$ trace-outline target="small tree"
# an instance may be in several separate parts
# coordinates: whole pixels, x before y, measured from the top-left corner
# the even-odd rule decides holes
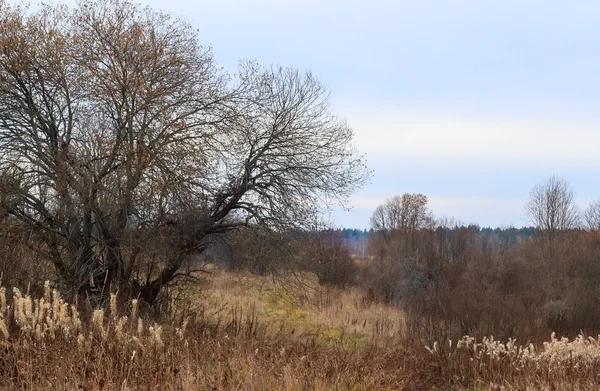
[[[564,231],[575,228],[579,225],[580,216],[574,198],[574,193],[567,182],[563,178],[555,176],[551,176],[543,182],[534,186],[525,207],[525,211],[527,215],[535,225],[547,239],[550,247],[556,238]]]
[[[588,207],[584,213],[584,217],[587,228],[592,231],[600,231],[600,199],[591,203]]]
[[[429,251],[434,250],[429,234],[433,234],[434,218],[427,206],[428,201],[426,195],[405,193],[401,196],[395,196],[387,200],[374,211],[371,220],[371,225],[374,232],[370,239],[370,245],[375,258],[370,268],[371,282],[368,289],[371,295],[381,298],[387,301],[396,301],[409,296],[417,297],[420,291],[429,285],[429,271],[433,266],[434,258],[428,257],[423,250]]]

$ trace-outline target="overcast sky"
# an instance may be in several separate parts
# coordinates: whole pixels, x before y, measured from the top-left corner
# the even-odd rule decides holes
[[[198,29],[202,42],[212,45],[216,61],[232,72],[240,59],[255,59],[264,64],[279,64],[312,71],[330,88],[335,111],[346,118],[356,132],[355,146],[366,155],[374,176],[371,184],[356,194],[351,211],[333,211],[332,220],[339,226],[367,228],[371,211],[388,197],[406,192],[419,192],[429,196],[431,209],[438,216],[451,216],[463,222],[491,226],[528,225],[522,209],[531,187],[553,173],[570,181],[582,206],[600,197],[600,76],[600,1],[507,0],[360,0],[224,0],[214,1],[170,0],[143,0],[147,4],[186,18]]]

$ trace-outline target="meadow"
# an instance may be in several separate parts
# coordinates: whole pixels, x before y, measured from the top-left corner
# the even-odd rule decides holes
[[[233,70],[220,65],[196,22],[130,0],[82,0],[72,4],[49,3],[30,6],[24,2],[0,0],[0,283],[0,390],[31,390],[591,390],[600,388],[600,313],[600,200],[581,212],[567,180],[553,175],[533,188],[523,210],[531,227],[484,228],[434,216],[425,194],[396,194],[375,208],[369,221],[350,238],[332,227],[329,212],[352,208],[353,194],[373,183],[374,175],[348,121],[336,113],[328,87],[311,71],[245,59]],[[388,181],[411,189],[398,174]],[[491,175],[480,187],[491,185],[496,179]]]
[[[311,274],[299,274],[274,277],[260,277],[248,273],[213,270],[201,284],[181,290],[172,300],[166,313],[159,316],[141,308],[137,301],[121,302],[117,294],[112,294],[108,308],[81,313],[47,283],[43,295],[33,296],[24,291],[3,287],[0,291],[1,318],[0,325],[0,385],[2,389],[111,390],[161,389],[168,390],[532,390],[591,390],[599,387],[600,343],[598,339],[582,335],[572,340],[556,338],[554,334],[545,342],[534,344],[514,340],[498,341],[491,336],[478,340],[467,336],[455,341],[428,341],[415,328],[416,321],[400,308],[370,301],[361,288],[319,287]]]

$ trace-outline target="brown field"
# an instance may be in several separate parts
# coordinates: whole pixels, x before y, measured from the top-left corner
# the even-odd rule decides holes
[[[462,148],[461,132],[452,137],[457,117],[451,114],[443,160],[435,160],[439,147],[428,111],[418,143],[404,143],[402,125],[417,126],[419,121],[400,122],[386,130],[381,114],[412,115],[422,110],[375,110],[376,120],[360,119],[369,147],[349,125],[384,102],[376,97],[343,95],[349,119],[337,114],[329,88],[312,71],[252,60],[252,54],[232,69],[216,62],[222,51],[215,52],[197,23],[214,15],[177,16],[131,0],[79,0],[70,5],[58,1],[33,5],[17,0],[0,0],[0,390],[461,390],[600,390],[600,383],[600,198],[583,210],[567,180],[554,174],[533,187],[524,205],[525,219],[516,219],[514,202],[524,194],[513,188],[534,173],[553,168],[572,173],[582,162],[579,182],[597,166],[594,152],[582,161],[571,144],[562,151],[556,129],[528,138],[509,129],[501,136],[527,147],[488,156],[497,139],[485,139],[486,125],[467,144],[481,143],[482,148]],[[481,214],[483,224],[518,221],[532,226],[487,227],[435,215],[425,194],[403,192],[371,206],[383,190],[403,191],[425,183],[436,199],[462,197],[460,208],[445,206],[473,219]],[[361,229],[337,228],[337,214],[354,208],[360,209],[354,222]],[[261,18],[272,8],[285,24],[291,14],[310,15],[267,6],[260,9]],[[283,40],[270,52],[293,53]],[[345,85],[356,79],[340,72],[334,79]],[[370,67],[324,66],[328,69],[374,70]],[[377,154],[375,167],[368,167],[367,150]],[[312,29],[287,29],[310,39]],[[276,30],[258,40],[286,38]],[[349,23],[353,31],[368,32],[361,23]],[[255,25],[257,20],[241,10],[242,19]],[[564,165],[567,150],[578,163]],[[584,197],[594,196],[591,176]],[[328,27],[319,7],[317,24]],[[361,42],[346,46],[356,56]],[[495,171],[491,162],[508,162]],[[226,22],[227,35],[239,41]],[[543,145],[546,140],[555,140],[547,152]],[[437,127],[445,116],[433,115]],[[368,223],[363,213],[373,207]],[[358,84],[370,85],[371,75]]]
[[[458,341],[425,341],[416,336],[427,334],[413,330],[416,322],[398,308],[369,302],[358,288],[340,289],[317,287],[307,275],[274,279],[247,274],[214,271],[201,286],[181,291],[178,299],[171,303],[170,316],[152,320],[146,315],[139,317],[136,303],[119,305],[117,296],[113,296],[109,311],[97,310],[89,314],[80,314],[48,286],[43,297],[31,297],[19,291],[1,290],[2,320],[0,324],[0,385],[2,389],[111,390],[157,389],[164,390],[507,390],[590,390],[599,388],[600,346],[596,339],[583,337],[573,341],[553,339],[544,344],[521,346],[517,341],[499,342],[491,338],[479,341],[466,337]]]

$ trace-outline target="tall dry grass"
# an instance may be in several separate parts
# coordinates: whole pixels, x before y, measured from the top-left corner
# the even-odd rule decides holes
[[[316,336],[326,340],[330,344],[355,342],[361,346],[368,345],[384,346],[404,340],[406,333],[406,314],[399,308],[368,300],[360,287],[352,287],[343,289],[318,285],[316,276],[306,273],[277,278],[259,277],[245,272],[231,273],[215,271],[208,280],[201,297],[196,300],[196,310],[213,321],[222,324],[229,319],[242,317],[254,319],[267,327],[292,333],[296,337],[305,336],[309,339]]]
[[[0,389],[111,390],[161,389],[168,390],[510,390],[594,390],[600,388],[600,344],[597,339],[581,336],[573,340],[560,339],[555,336],[543,344],[518,343],[514,340],[499,342],[490,337],[481,340],[465,337],[456,341],[441,340],[437,343],[428,343],[416,336],[406,314],[397,308],[369,302],[359,289],[316,288],[309,277],[304,286],[291,287],[275,280],[243,273],[214,272],[198,293],[188,292],[189,302],[169,319],[153,320],[141,314],[135,300],[120,308],[115,294],[106,308],[88,312],[68,303],[46,283],[44,293],[36,296],[20,290],[0,288]]]
[[[406,365],[405,357],[420,360],[405,349],[382,349],[375,347],[356,349],[324,343],[315,335],[307,333],[300,337],[291,327],[283,327],[261,311],[261,293],[254,313],[240,306],[251,302],[221,302],[222,312],[198,312],[183,319],[156,323],[138,314],[136,301],[131,302],[126,309],[118,310],[117,296],[112,294],[109,308],[96,310],[85,316],[73,305],[66,303],[58,292],[47,285],[43,295],[36,298],[15,288],[11,296],[4,287],[0,292],[0,389],[44,389],[125,390],[134,389],[213,390],[258,390],[405,389],[411,385],[430,383],[423,371],[398,371]],[[213,290],[215,306],[219,297],[229,300],[235,296],[225,291]],[[234,288],[235,275],[231,275],[230,287]]]

